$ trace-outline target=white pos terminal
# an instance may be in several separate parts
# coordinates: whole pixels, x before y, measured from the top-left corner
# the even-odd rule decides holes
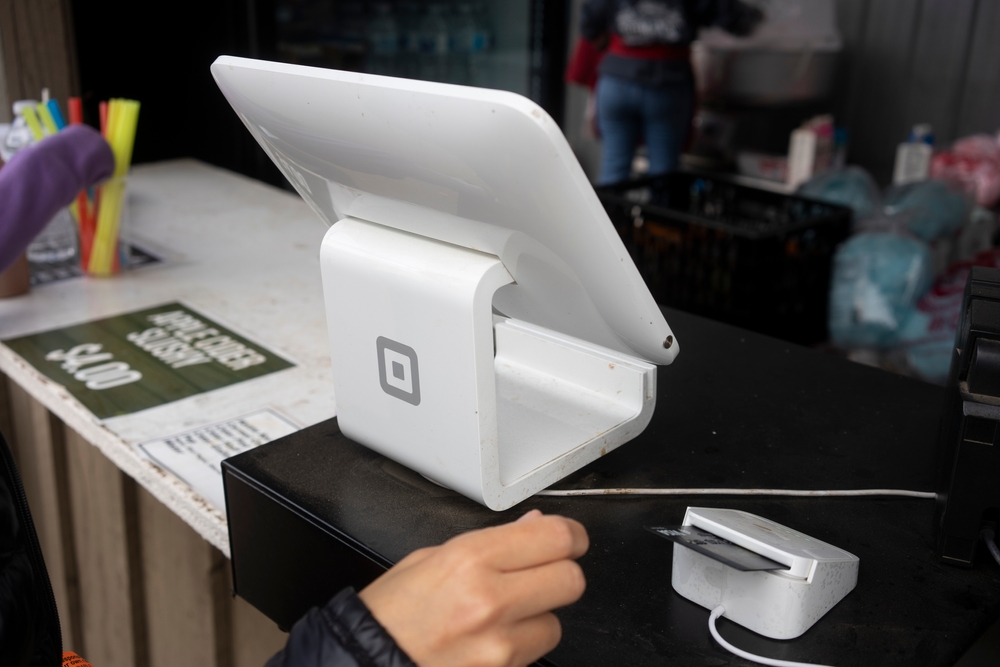
[[[650,420],[656,401],[656,364],[669,364],[680,350],[678,344],[555,121],[534,102],[513,93],[220,56],[211,67],[216,82],[250,132],[290,182],[330,228],[320,250],[339,426],[345,435],[495,510],[507,509],[640,434]]]

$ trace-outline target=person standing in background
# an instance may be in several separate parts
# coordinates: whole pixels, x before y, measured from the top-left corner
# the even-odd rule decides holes
[[[596,95],[598,124],[604,141],[598,185],[617,183],[629,177],[634,153],[640,139],[644,137],[648,152],[650,176],[662,174],[677,168],[679,154],[686,143],[694,107],[694,79],[690,61],[690,46],[701,26],[717,26],[738,36],[749,35],[763,18],[761,10],[736,0],[586,0],[581,11],[581,36],[608,53],[600,63]]]

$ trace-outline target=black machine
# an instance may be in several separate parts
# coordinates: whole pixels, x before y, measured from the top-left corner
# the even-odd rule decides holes
[[[593,546],[582,560],[588,591],[578,603],[558,611],[564,641],[539,663],[550,667],[660,667],[667,661],[687,665],[729,664],[705,628],[708,611],[676,594],[671,585],[671,544],[643,527],[679,524],[693,498],[661,496],[575,498],[537,497],[497,514],[346,438],[333,418],[223,461],[235,593],[287,629],[312,606],[323,605],[345,585],[361,589],[414,549],[440,543],[461,532],[511,521],[530,508],[574,518],[586,526]],[[669,368],[670,380],[657,383],[657,411],[641,436],[568,477],[560,488],[785,487],[790,479],[803,489],[850,489],[869,479],[887,488],[933,491],[938,483],[939,426],[945,405],[945,389],[679,311],[664,310],[679,341],[693,341]],[[861,583],[803,636],[791,642],[769,639],[725,620],[721,633],[746,651],[777,657],[848,666],[952,666],[974,648],[1000,615],[1000,568],[984,562],[968,570],[937,566],[930,500],[913,498],[708,497],[697,499],[707,507],[737,508],[803,528],[861,558]],[[996,665],[995,650],[984,664]]]
[[[942,430],[941,455],[942,478],[938,496],[938,554],[943,561],[968,567],[972,566],[981,531],[986,527],[995,531],[1000,514],[1000,344],[1000,269],[973,267],[967,282],[948,384],[948,401]]]

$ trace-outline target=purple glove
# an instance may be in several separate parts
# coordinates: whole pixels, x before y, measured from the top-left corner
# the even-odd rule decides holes
[[[80,191],[109,178],[114,170],[114,157],[110,147],[97,131],[87,125],[73,125],[35,145],[21,150],[0,170],[0,272],[8,268],[60,209],[69,205]]]

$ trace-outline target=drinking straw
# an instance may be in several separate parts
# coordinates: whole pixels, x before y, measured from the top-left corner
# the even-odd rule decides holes
[[[118,130],[118,124],[122,110],[122,107],[119,99],[111,99],[108,104],[108,109],[106,123],[106,138],[111,145],[112,150],[115,154],[116,164],[116,173],[117,167],[118,154],[116,151],[116,133]]]
[[[47,135],[53,135],[57,133],[59,129],[56,124],[46,103],[40,103],[35,106],[39,118]]]
[[[92,198],[93,202],[90,215],[88,221],[86,243],[84,247],[85,253],[83,257],[85,261],[84,266],[85,268],[89,267],[90,258],[101,206],[102,195],[103,187],[96,187]]]
[[[54,121],[57,130],[62,130],[67,124],[62,114],[57,101],[53,99],[50,99],[47,104],[50,113]]]
[[[82,101],[80,97],[70,97],[68,100],[68,109],[70,120],[70,124],[83,124]]]
[[[101,187],[101,199],[97,222],[96,231],[90,251],[89,269],[92,274],[99,275],[109,275],[113,269],[113,259],[115,252],[120,221],[121,208],[124,192],[124,183],[122,179],[116,178]]]
[[[78,97],[70,97],[68,100],[69,125],[79,125],[83,124],[82,100]],[[56,106],[56,110],[58,111],[58,106]],[[62,126],[65,127],[65,122]]]
[[[101,208],[102,188],[97,188],[94,194],[94,201],[93,214],[91,218],[88,222],[88,227],[82,249],[82,254],[83,266],[89,271],[92,247],[96,229],[97,219]],[[107,139],[108,137],[108,131],[109,101],[99,101],[99,122],[101,135]]]
[[[47,100],[47,89],[43,89],[43,102],[36,104],[34,112],[37,113],[36,123],[40,118],[41,124],[44,129],[43,137],[56,134],[60,129],[52,115],[48,104],[55,101]],[[36,142],[39,138],[35,134]],[[31,132],[34,134],[34,127]]]
[[[131,159],[140,104],[134,100],[114,99],[109,102],[106,116],[105,135],[115,156],[115,169],[113,179],[101,188],[97,225],[89,260],[89,272],[98,275],[108,275],[114,270],[120,221],[125,189],[124,177],[127,172]]]
[[[109,109],[109,105],[108,101],[101,101],[99,104],[99,122],[101,135],[107,139],[107,125]],[[99,188],[95,196],[95,203],[99,203],[100,191]]]
[[[81,256],[81,265],[85,267],[89,259],[90,251],[94,230],[94,214],[88,210],[88,199],[86,191],[81,190],[77,196],[74,208],[78,219]],[[71,125],[78,125],[83,123],[82,100],[78,97],[70,97],[67,104],[69,117]]]
[[[27,105],[21,112],[30,130],[35,141],[41,141],[45,136],[43,129],[34,109]]]
[[[100,188],[100,204],[98,212],[96,228],[90,255],[89,270],[92,274],[105,275],[110,273],[112,267],[111,260],[114,250],[110,247],[117,235],[119,221],[115,211],[120,199],[121,183],[118,179],[120,146],[118,144],[120,111],[121,107],[117,98],[101,104],[102,133],[110,145],[115,159],[115,169],[110,182]]]
[[[116,174],[120,176],[125,175],[131,162],[140,104],[136,101],[130,100],[121,100],[123,118],[119,118],[119,131],[118,146],[121,152],[116,152]]]
[[[107,138],[107,133],[108,103],[107,101],[101,101],[99,105],[100,131],[103,137]]]

